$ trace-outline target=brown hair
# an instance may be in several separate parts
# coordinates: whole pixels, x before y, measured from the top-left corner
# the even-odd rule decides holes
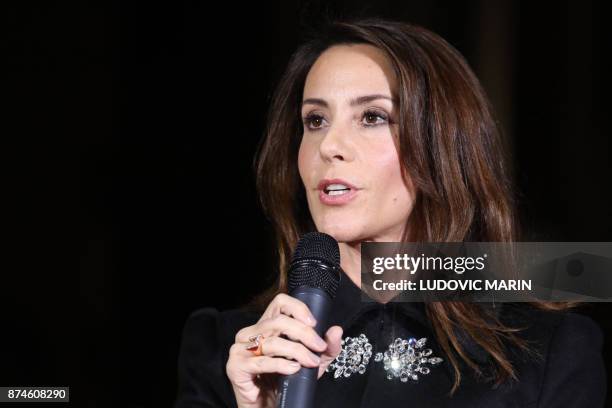
[[[278,267],[276,284],[251,303],[263,307],[278,293],[286,293],[286,269],[298,240],[302,234],[316,230],[308,209],[303,185],[297,169],[297,155],[303,130],[300,111],[304,83],[309,70],[321,53],[332,45],[361,43],[375,46],[386,54],[393,66],[398,79],[399,117],[399,155],[405,178],[409,174],[416,191],[415,204],[402,240],[412,242],[460,242],[464,241],[505,242],[516,241],[519,233],[505,148],[493,118],[490,104],[478,80],[460,53],[439,36],[423,28],[402,22],[369,18],[360,20],[331,22],[311,35],[293,54],[272,98],[268,115],[266,133],[259,146],[254,163],[257,187],[264,212],[273,226],[277,245]],[[461,328],[492,357],[495,378],[498,384],[509,378],[518,379],[504,344],[504,339],[524,350],[529,350],[525,342],[513,333],[521,329],[506,326],[476,303],[452,302],[432,302],[426,304],[426,311],[437,339],[453,366],[456,377],[451,392],[455,392],[461,380],[458,357],[481,376],[482,368],[465,353],[454,328]],[[537,302],[532,304],[541,309],[560,310],[573,305]]]

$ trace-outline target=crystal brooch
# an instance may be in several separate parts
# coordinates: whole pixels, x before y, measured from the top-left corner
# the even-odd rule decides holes
[[[346,337],[341,342],[342,349],[339,354],[327,368],[326,372],[334,371],[334,379],[341,376],[348,377],[355,373],[364,374],[368,363],[372,355],[372,346],[365,334],[361,334],[356,338]]]
[[[401,382],[418,381],[419,374],[424,375],[429,374],[432,367],[441,363],[444,359],[432,355],[433,350],[425,347],[428,338],[417,339],[413,338],[408,339],[396,338],[384,353],[377,353],[374,358],[374,362],[383,362],[384,369],[387,373],[386,377],[390,380],[399,378]],[[361,334],[357,337],[347,337],[341,342],[342,348],[339,354],[327,368],[326,372],[334,372],[334,378],[349,377],[355,373],[364,374],[372,354],[372,346],[365,334]]]
[[[400,381],[405,382],[409,380],[418,381],[419,374],[425,375],[430,373],[430,367],[440,364],[443,360],[442,358],[433,356],[431,348],[424,348],[427,341],[426,337],[418,340],[414,338],[405,339],[397,338],[384,353],[377,353],[375,357],[376,362],[382,361],[387,372],[387,379],[391,380],[395,378],[400,378]]]

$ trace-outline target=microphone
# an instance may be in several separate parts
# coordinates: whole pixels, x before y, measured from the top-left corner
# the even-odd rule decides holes
[[[315,331],[322,337],[329,327],[328,316],[341,278],[340,255],[337,241],[328,234],[317,232],[311,232],[302,236],[298,243],[289,267],[288,276],[288,289],[289,295],[304,302],[310,310],[316,321]],[[283,375],[279,377],[277,408],[313,408],[314,399],[319,367],[303,367],[297,372],[290,375]]]

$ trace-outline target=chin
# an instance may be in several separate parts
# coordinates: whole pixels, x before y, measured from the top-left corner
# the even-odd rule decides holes
[[[336,241],[341,242],[353,242],[362,240],[365,236],[364,237],[362,229],[360,226],[352,225],[348,222],[344,224],[324,224],[319,227],[317,231],[325,233],[333,237]]]

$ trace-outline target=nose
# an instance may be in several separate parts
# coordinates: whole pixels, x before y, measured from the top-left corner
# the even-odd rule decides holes
[[[324,161],[331,162],[334,160],[347,161],[351,161],[353,155],[351,146],[347,142],[350,137],[350,130],[342,127],[338,124],[333,124],[328,129],[320,144],[319,148],[320,154]]]

